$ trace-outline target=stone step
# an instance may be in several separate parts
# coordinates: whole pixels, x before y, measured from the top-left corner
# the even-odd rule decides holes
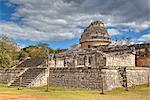
[[[40,68],[31,68],[29,69],[20,76],[21,78],[22,76],[22,81],[21,85],[24,87],[27,87],[39,74],[45,70],[46,69]],[[11,85],[12,86],[19,86],[20,82],[20,78],[19,77],[17,78],[16,79]]]
[[[27,87],[26,83],[25,85],[21,85],[21,87]],[[13,86],[19,86],[19,84],[14,84],[16,85],[10,85]]]
[[[22,83],[20,84],[22,85],[27,85],[32,82],[24,82]],[[13,85],[18,85],[21,83],[17,82],[15,83],[11,84]]]
[[[31,83],[32,81],[33,80],[30,80],[26,81],[22,81],[21,83]],[[15,81],[17,82],[13,82],[19,84],[20,82],[19,81]],[[12,82],[12,84],[13,84],[13,83]]]

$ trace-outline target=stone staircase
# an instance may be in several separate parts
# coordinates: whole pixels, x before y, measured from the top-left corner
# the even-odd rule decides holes
[[[16,64],[15,68],[32,68],[37,67],[41,65],[44,65],[45,63],[45,58],[34,58],[30,59],[26,59],[22,61],[17,65]]]
[[[45,68],[28,68],[25,72],[14,80],[10,85],[11,86],[20,86],[21,84],[21,87],[28,87],[34,79],[36,79],[37,76],[44,71],[45,71]],[[20,81],[21,79],[21,83]]]

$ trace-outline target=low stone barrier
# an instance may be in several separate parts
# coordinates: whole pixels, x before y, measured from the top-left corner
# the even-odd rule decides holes
[[[114,68],[107,69],[91,68],[86,68],[83,67],[79,68],[51,68],[50,70],[49,81],[49,85],[52,86],[67,87],[80,88],[97,89],[101,89],[103,86],[104,90],[112,90],[113,88],[122,87],[123,85],[123,78],[120,73],[118,69]],[[126,69],[127,85],[129,86],[136,85],[147,84],[148,82],[148,74],[150,77],[150,68],[141,68],[129,67]],[[102,87],[102,83],[103,81],[103,85]]]
[[[8,70],[4,69],[0,69],[0,83],[2,83],[6,84],[10,82],[11,80],[15,79],[20,72],[24,70],[23,68],[18,68],[20,69],[6,69]]]
[[[100,76],[100,71],[101,73],[100,69],[96,68],[88,68],[81,67],[77,68],[51,68],[50,70],[49,81],[49,85],[52,86],[70,87],[77,88],[86,88],[95,89],[99,89],[101,85],[99,84],[101,83]]]
[[[134,67],[127,67],[126,72],[127,82],[127,86],[129,87],[135,85],[149,84],[148,83],[148,76],[150,76],[150,68]],[[111,69],[102,69],[104,81],[104,86],[105,90],[112,90],[113,88],[122,87],[123,83],[123,80],[118,70],[118,69],[113,68]]]

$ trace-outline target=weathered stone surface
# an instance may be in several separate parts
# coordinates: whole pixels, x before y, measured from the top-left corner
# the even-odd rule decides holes
[[[33,58],[25,59],[25,60],[20,62],[19,64],[14,67],[19,68],[26,68],[24,67],[28,68],[33,67],[37,67],[41,65],[44,65],[46,61],[47,60],[43,57],[41,58]]]
[[[48,74],[48,70],[46,70],[42,72],[27,86],[29,87],[37,87],[47,85],[47,80]]]
[[[145,67],[150,67],[150,56],[138,56],[140,57],[136,57],[136,66]]]
[[[119,74],[117,70],[108,70],[104,69],[106,70],[102,70],[103,74],[103,79],[105,80],[104,83],[105,81],[104,86],[105,91],[106,90],[110,90],[114,88],[121,87],[122,86],[119,80],[120,80]]]
[[[98,67],[105,66],[106,64],[106,58],[104,54],[98,50],[90,49],[86,49],[88,50],[76,50],[71,52],[71,53],[68,51],[62,54],[55,54],[55,59],[53,58],[49,59],[51,60],[50,63],[50,67]]]
[[[148,74],[150,77],[150,69],[148,68],[138,68],[140,67],[136,68],[131,68],[129,67],[126,69],[127,75],[126,74],[127,80],[127,86],[129,87],[135,85],[149,84],[148,83]],[[122,87],[123,83],[122,82],[123,80],[118,70],[116,69],[102,69],[103,77],[105,81],[104,80],[105,84],[104,82],[105,85],[104,86],[105,90],[112,90],[113,88]]]
[[[96,21],[94,22],[93,22],[86,28],[81,36],[80,42],[81,46],[81,48],[88,48],[102,46],[108,46],[110,43],[110,39],[109,35],[107,31],[104,27],[104,23],[100,21]]]
[[[42,86],[44,79],[41,83],[40,80],[45,78],[42,78],[45,76],[42,75],[41,77],[41,72],[42,74],[45,70],[45,68],[29,68],[25,71],[23,72],[25,73],[23,73],[16,78],[13,82],[11,82],[9,86],[19,86],[20,84],[19,83],[21,82],[21,86],[23,87],[27,87],[31,85],[29,84],[33,84],[30,86],[34,86],[33,82],[34,83],[37,85],[41,84]]]
[[[145,43],[141,44],[136,44],[130,45],[136,48],[136,66],[145,67],[150,67],[150,43]]]
[[[49,84],[51,86],[65,87],[82,88],[97,89],[101,89],[102,87],[102,83],[103,81],[103,86],[104,90],[112,90],[113,88],[122,87],[123,85],[123,78],[121,74],[118,69],[104,69],[100,70],[99,68],[70,68],[72,69],[64,68],[52,68],[50,69]],[[127,75],[126,73],[127,81],[127,85],[129,86],[136,85],[147,84],[148,82],[148,75],[150,75],[150,69],[132,68],[128,68],[126,69]]]
[[[52,69],[54,68],[50,69],[49,84],[51,86],[59,86],[66,87],[81,88],[99,89],[101,85],[99,84],[101,83],[100,76],[100,69],[96,68],[69,68],[70,69],[66,68],[58,69],[60,68]]]
[[[135,69],[127,69],[127,76],[128,86],[136,85],[147,84],[148,84],[148,74],[150,77],[150,69],[148,68],[137,68]]]
[[[134,67],[135,65],[135,55],[131,53],[125,53],[120,55],[118,54],[114,54],[110,53],[106,55],[106,60],[107,58],[106,62],[106,66],[127,66],[130,67],[128,66]]]
[[[20,73],[21,72],[25,69],[22,68],[18,68],[20,69],[11,69],[7,70],[3,69],[0,69],[0,83],[8,83],[16,78]]]

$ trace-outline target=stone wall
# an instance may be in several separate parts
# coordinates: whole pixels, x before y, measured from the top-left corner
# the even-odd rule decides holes
[[[55,59],[53,56],[52,58],[49,62],[49,66],[51,67],[55,67],[59,68],[66,67],[72,68],[73,67],[94,67],[105,66],[106,64],[106,58],[104,54],[102,52],[98,51],[92,51],[91,48],[89,52],[89,50],[80,52],[77,52],[71,53],[69,56],[69,52],[65,54],[56,54]]]
[[[0,83],[7,83],[8,75],[7,75],[5,70],[4,69],[0,69]]]
[[[114,88],[122,87],[122,83],[121,82],[122,80],[120,74],[119,75],[118,70],[114,69],[108,69],[110,70],[106,69],[102,69],[103,75],[102,76],[104,84],[104,90],[110,90]]]
[[[100,90],[102,86],[102,82],[103,82],[104,90],[112,90],[113,88],[122,87],[123,85],[123,78],[120,73],[120,69],[119,71],[118,68],[114,67],[115,68],[110,67],[109,69],[104,69],[93,67],[76,67],[72,68],[50,68],[49,79],[49,85],[52,86],[64,87],[73,88],[81,88],[94,89],[98,89]],[[150,77],[150,68],[134,67],[127,67],[126,69],[127,85],[129,86],[136,85],[147,84],[148,82],[148,74]],[[22,72],[25,70],[23,69],[13,69],[5,71],[6,70],[1,69],[0,72],[0,83],[7,83],[9,82],[20,74],[20,72]],[[49,71],[42,72],[31,84],[29,87],[35,87],[43,85],[45,85],[47,81],[47,72]]]
[[[97,47],[103,45],[101,46],[105,45],[104,46],[109,44],[109,42],[105,42],[104,40],[106,39],[97,39],[97,42],[96,39],[91,39],[91,40],[90,42],[90,38],[88,41],[84,42],[81,43],[81,47],[79,48],[88,48]],[[101,41],[103,42],[100,42]]]
[[[17,77],[20,73],[21,72],[25,69],[19,68],[21,69],[11,69],[7,70],[3,69],[0,69],[0,83],[4,83],[7,84],[8,83]]]
[[[145,67],[150,67],[150,56],[138,56],[140,57],[136,57],[136,66]]]
[[[133,66],[131,67],[135,66],[135,55],[130,53],[117,54],[109,53],[110,54],[106,54],[106,66]]]
[[[92,68],[51,68],[50,71],[49,84],[50,86],[67,87],[80,88],[97,89],[101,89],[102,85],[101,83],[103,82],[104,90],[112,90],[113,88],[122,87],[123,87],[123,79],[118,69],[112,68],[114,69],[104,69],[100,70],[99,68],[94,68],[94,67]],[[150,69],[148,68],[142,68],[128,67],[126,71],[127,73],[127,82],[128,86],[136,85],[147,84],[148,82],[148,74],[150,77]]]
[[[132,69],[127,69],[127,76],[128,86],[136,85],[147,84],[148,82],[148,74],[150,77],[150,68],[136,68]]]
[[[150,77],[150,68],[144,68],[136,67],[138,68],[133,67],[135,68],[128,67],[126,70],[127,76],[126,74],[127,78],[127,84],[129,87],[135,85],[149,84],[148,83],[148,74]],[[121,76],[118,70],[116,69],[102,69],[103,76],[104,82],[104,86],[105,90],[112,90],[113,88],[122,87],[122,81],[123,81]]]
[[[50,69],[49,84],[51,86],[67,87],[80,88],[85,88],[96,89],[100,88],[101,85],[99,84],[101,83],[100,76],[100,69],[96,68],[87,68],[79,67],[81,68],[77,67],[79,68],[52,68]]]
[[[58,58],[60,59],[56,58],[56,65],[54,66],[60,67],[64,67],[64,59],[62,58]]]

